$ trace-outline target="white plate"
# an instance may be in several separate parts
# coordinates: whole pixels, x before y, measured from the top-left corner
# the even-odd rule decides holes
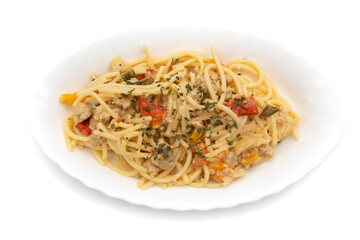
[[[341,114],[337,114],[339,103],[333,90],[327,86],[322,75],[302,59],[279,46],[255,37],[231,31],[196,29],[152,29],[139,31],[121,33],[98,41],[79,50],[56,65],[45,78],[39,92],[35,98],[34,107],[30,117],[30,124],[32,133],[46,154],[70,175],[78,179],[88,186],[98,190],[112,197],[119,198],[133,203],[161,209],[188,210],[205,210],[228,207],[257,200],[281,190],[298,180],[322,161],[338,141],[345,125]],[[76,149],[71,153],[67,151],[64,141],[63,121],[71,108],[58,103],[58,98],[61,93],[72,92],[82,89],[88,84],[90,72],[103,73],[107,71],[109,61],[116,55],[121,55],[126,61],[142,55],[141,44],[147,44],[152,55],[161,55],[168,54],[177,50],[190,49],[203,52],[210,56],[209,47],[214,45],[223,63],[235,57],[245,57],[253,59],[261,64],[281,94],[288,99],[302,119],[299,125],[300,141],[295,141],[291,136],[278,145],[274,157],[266,163],[249,170],[246,176],[221,189],[200,189],[188,187],[172,187],[165,190],[157,187],[143,191],[136,187],[137,179],[121,176],[105,167],[98,165],[90,151]]]

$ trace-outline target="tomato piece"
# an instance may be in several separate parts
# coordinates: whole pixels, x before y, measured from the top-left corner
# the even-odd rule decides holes
[[[228,153],[228,151],[223,151],[225,152],[222,152],[218,155],[213,158],[219,159],[217,160],[220,162],[224,162],[225,158]]]
[[[156,75],[157,74],[157,70],[151,69],[146,70],[152,74],[152,75]]]
[[[195,158],[194,156],[192,164],[197,167],[207,164],[208,162],[205,158],[200,156],[197,154],[195,154]],[[202,143],[195,147],[196,149],[196,151],[199,151],[202,155],[203,153],[203,155],[207,153],[207,149],[205,149],[205,145],[206,144]]]
[[[75,126],[79,131],[82,134],[86,136],[87,136],[91,135],[92,131],[89,127],[90,118],[86,120],[85,120],[82,122],[80,122],[76,125]]]
[[[223,178],[225,177],[225,173],[222,171],[217,171],[213,174],[211,174],[211,178],[217,182],[221,182],[220,183],[224,181]]]
[[[245,97],[239,98],[234,98],[230,100],[227,104],[224,104],[225,106],[230,107],[233,111],[235,113],[239,116],[242,115],[255,115],[259,113],[256,104],[255,100],[251,95],[250,97],[243,98]]]
[[[202,122],[206,128],[210,123],[210,120],[202,120]]]
[[[158,71],[153,69],[149,69],[146,71],[149,73],[144,74],[137,75],[137,79],[140,80],[145,79],[143,78],[149,77],[149,74],[150,72],[150,75],[156,75]]]
[[[138,76],[137,79],[140,80],[144,79],[146,76],[145,74],[142,74]]]
[[[204,158],[202,158],[198,156],[195,156],[193,160],[193,165],[196,167],[203,166],[201,165],[205,165],[209,162]]]
[[[139,100],[139,109],[140,113],[144,116],[150,116],[152,117],[152,121],[151,121],[153,128],[157,128],[164,122],[166,115],[166,110],[164,110],[164,108],[160,106],[156,103],[152,102],[148,99],[144,97],[141,97]]]

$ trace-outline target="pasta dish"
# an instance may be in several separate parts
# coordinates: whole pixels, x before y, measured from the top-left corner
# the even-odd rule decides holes
[[[157,185],[164,188],[172,186],[187,185],[194,187],[216,188],[226,186],[235,179],[243,177],[246,173],[248,168],[257,166],[273,156],[277,144],[291,134],[298,140],[296,128],[299,118],[291,106],[277,91],[258,63],[250,59],[240,58],[229,61],[226,65],[221,62],[214,48],[210,47],[212,58],[196,51],[184,50],[162,57],[150,56],[148,48],[143,46],[144,56],[125,62],[119,55],[109,63],[109,72],[101,75],[91,74],[91,80],[86,88],[75,93],[61,94],[60,103],[73,105],[72,111],[64,122],[65,142],[71,152],[74,146],[80,148],[90,148],[99,164],[105,166],[122,175],[139,179],[138,185],[142,190]]]

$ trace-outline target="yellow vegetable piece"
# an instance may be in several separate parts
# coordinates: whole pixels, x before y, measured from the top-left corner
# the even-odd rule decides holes
[[[231,166],[225,163],[219,162],[210,162],[209,167],[214,170],[216,171],[219,170],[223,170],[227,168],[231,168]]]
[[[190,140],[194,142],[196,142],[199,138],[201,135],[197,130],[195,130],[190,137]]]
[[[254,154],[250,154],[244,157],[243,158],[241,161],[242,164],[247,165],[245,164],[250,164],[255,163],[253,162],[257,159],[255,158],[258,158],[258,154],[256,153],[252,153]]]
[[[70,94],[62,94],[59,98],[59,102],[65,104],[73,104],[74,102],[77,98],[77,92]]]
[[[207,61],[207,64],[213,64],[211,63],[215,64],[216,63],[214,59],[209,59],[211,60]],[[221,63],[222,66],[225,66],[223,65],[225,64]]]
[[[215,60],[214,59],[210,59],[207,63],[208,64],[215,63]]]

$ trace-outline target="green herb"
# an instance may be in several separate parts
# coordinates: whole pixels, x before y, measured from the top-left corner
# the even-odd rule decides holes
[[[115,125],[113,124],[111,124],[110,127],[112,129],[114,129]]]
[[[245,96],[240,97],[242,98],[234,98],[234,102],[235,106],[244,106],[246,104],[245,99],[246,99]]]
[[[190,84],[188,83],[186,86],[187,91],[186,94],[187,96],[188,94],[192,89]]]
[[[179,58],[175,59],[173,63],[174,65],[178,63],[179,59],[177,59]]]
[[[268,105],[267,105],[260,115],[259,117],[262,119],[270,116],[274,114],[280,110],[280,108],[279,107],[275,107]]]
[[[191,136],[193,134],[194,130],[192,127],[186,134],[189,136]]]
[[[153,83],[154,78],[151,76],[145,78],[144,79],[132,81],[128,80],[126,82],[127,85],[149,85]]]
[[[129,91],[128,92],[127,94],[121,93],[121,95],[125,98],[126,98],[130,95],[132,95],[132,93],[135,89],[135,88]]]
[[[227,140],[228,145],[233,145],[234,141],[231,141]]]
[[[202,150],[203,152],[204,150],[212,145],[216,144],[215,143],[211,143],[213,144],[210,144],[206,146],[202,149],[201,150],[197,150],[195,153],[196,155],[202,158],[205,158],[206,160],[206,156],[202,154]]]
[[[172,93],[172,89],[169,89],[168,91],[168,95],[170,95]]]
[[[180,147],[180,143],[177,147],[173,148],[173,150],[179,148]]]
[[[134,105],[131,106],[131,107],[134,111],[135,113],[139,113],[139,112],[138,108]]]
[[[155,128],[155,132],[154,136],[156,136],[160,137],[161,131],[157,128],[156,130]]]
[[[154,147],[154,151],[153,154],[155,154],[159,155],[163,158],[166,159],[170,157],[170,155],[171,147],[169,146],[165,143],[163,143],[159,144],[160,145]],[[154,159],[158,158],[157,157],[156,155]]]
[[[217,120],[213,121],[212,126],[215,127],[221,124],[222,123],[219,119],[215,119]]]
[[[189,146],[187,149],[190,150],[191,149],[201,143],[199,142],[198,142],[194,144]]]
[[[202,108],[203,113],[205,111],[210,112],[208,111],[215,107],[215,104],[216,106],[217,102],[208,102],[210,101],[206,102],[204,108]]]
[[[132,68],[130,71],[126,72],[121,75],[121,79],[124,81],[127,81],[131,79],[132,78],[136,78],[136,75],[134,70]]]
[[[201,99],[201,103],[203,104],[206,99],[205,95],[203,95]]]
[[[200,152],[201,151],[196,151],[195,153],[198,157],[202,158],[206,158],[207,157]]]
[[[180,140],[180,137],[177,135],[173,136],[170,137],[174,140],[172,141]]]
[[[211,129],[210,125],[209,127],[203,127],[203,131],[205,131],[205,132],[210,130]]]

